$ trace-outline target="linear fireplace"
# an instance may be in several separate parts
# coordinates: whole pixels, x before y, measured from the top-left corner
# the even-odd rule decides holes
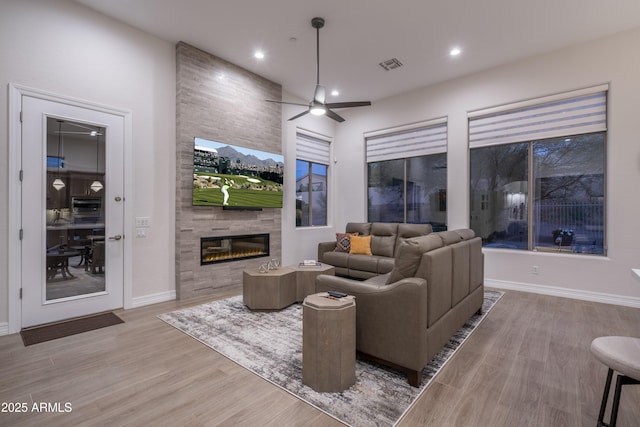
[[[269,256],[269,234],[255,234],[251,235],[242,235],[201,238],[201,265],[232,261],[253,258]]]

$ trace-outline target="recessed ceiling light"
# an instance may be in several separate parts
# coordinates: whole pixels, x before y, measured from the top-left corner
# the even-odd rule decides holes
[[[451,57],[452,56],[456,56],[460,55],[461,51],[461,49],[457,47],[455,47],[451,49],[449,53]]]
[[[264,59],[265,56],[263,52],[261,51],[257,51],[254,53],[254,57],[258,59]]]
[[[332,89],[331,95],[334,96],[338,96],[340,94],[339,91],[334,89],[333,91]]]

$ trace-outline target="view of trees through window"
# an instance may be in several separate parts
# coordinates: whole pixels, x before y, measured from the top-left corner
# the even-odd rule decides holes
[[[327,225],[327,174],[328,166],[299,159],[296,162],[296,226],[312,226]]]
[[[537,141],[473,148],[470,153],[470,192],[471,228],[482,237],[485,247],[596,254],[605,254],[605,145],[606,135],[604,132]]]
[[[446,152],[403,159],[390,160],[368,163],[368,221],[375,222],[431,223],[435,231],[446,229],[446,213],[447,163]]]

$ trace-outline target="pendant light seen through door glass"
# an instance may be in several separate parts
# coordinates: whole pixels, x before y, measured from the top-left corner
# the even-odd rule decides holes
[[[99,136],[101,135],[100,128],[96,134],[96,178],[92,183],[90,186],[91,190],[96,193],[103,189],[103,184],[100,182],[99,177]]]
[[[58,153],[57,158],[58,170],[58,174],[57,178],[53,181],[52,186],[58,191],[65,187],[65,183],[62,181],[61,176],[62,161],[61,157],[62,135],[62,131],[61,129],[62,125],[62,121],[58,120],[59,127],[58,134],[59,135],[58,142]]]

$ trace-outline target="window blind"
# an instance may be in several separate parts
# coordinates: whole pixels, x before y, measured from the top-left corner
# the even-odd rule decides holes
[[[606,87],[595,88],[555,96],[496,108],[469,113],[469,144],[471,148],[559,137],[605,131],[607,127],[607,92]]]
[[[366,146],[367,163],[389,160],[407,158],[439,153],[443,153],[447,151],[447,123],[446,119],[438,119],[432,121],[426,122],[416,125],[384,130],[365,134]]]
[[[324,138],[319,135],[306,132],[297,131],[296,136],[296,158],[298,159],[320,164],[329,165],[330,163],[330,141]]]

